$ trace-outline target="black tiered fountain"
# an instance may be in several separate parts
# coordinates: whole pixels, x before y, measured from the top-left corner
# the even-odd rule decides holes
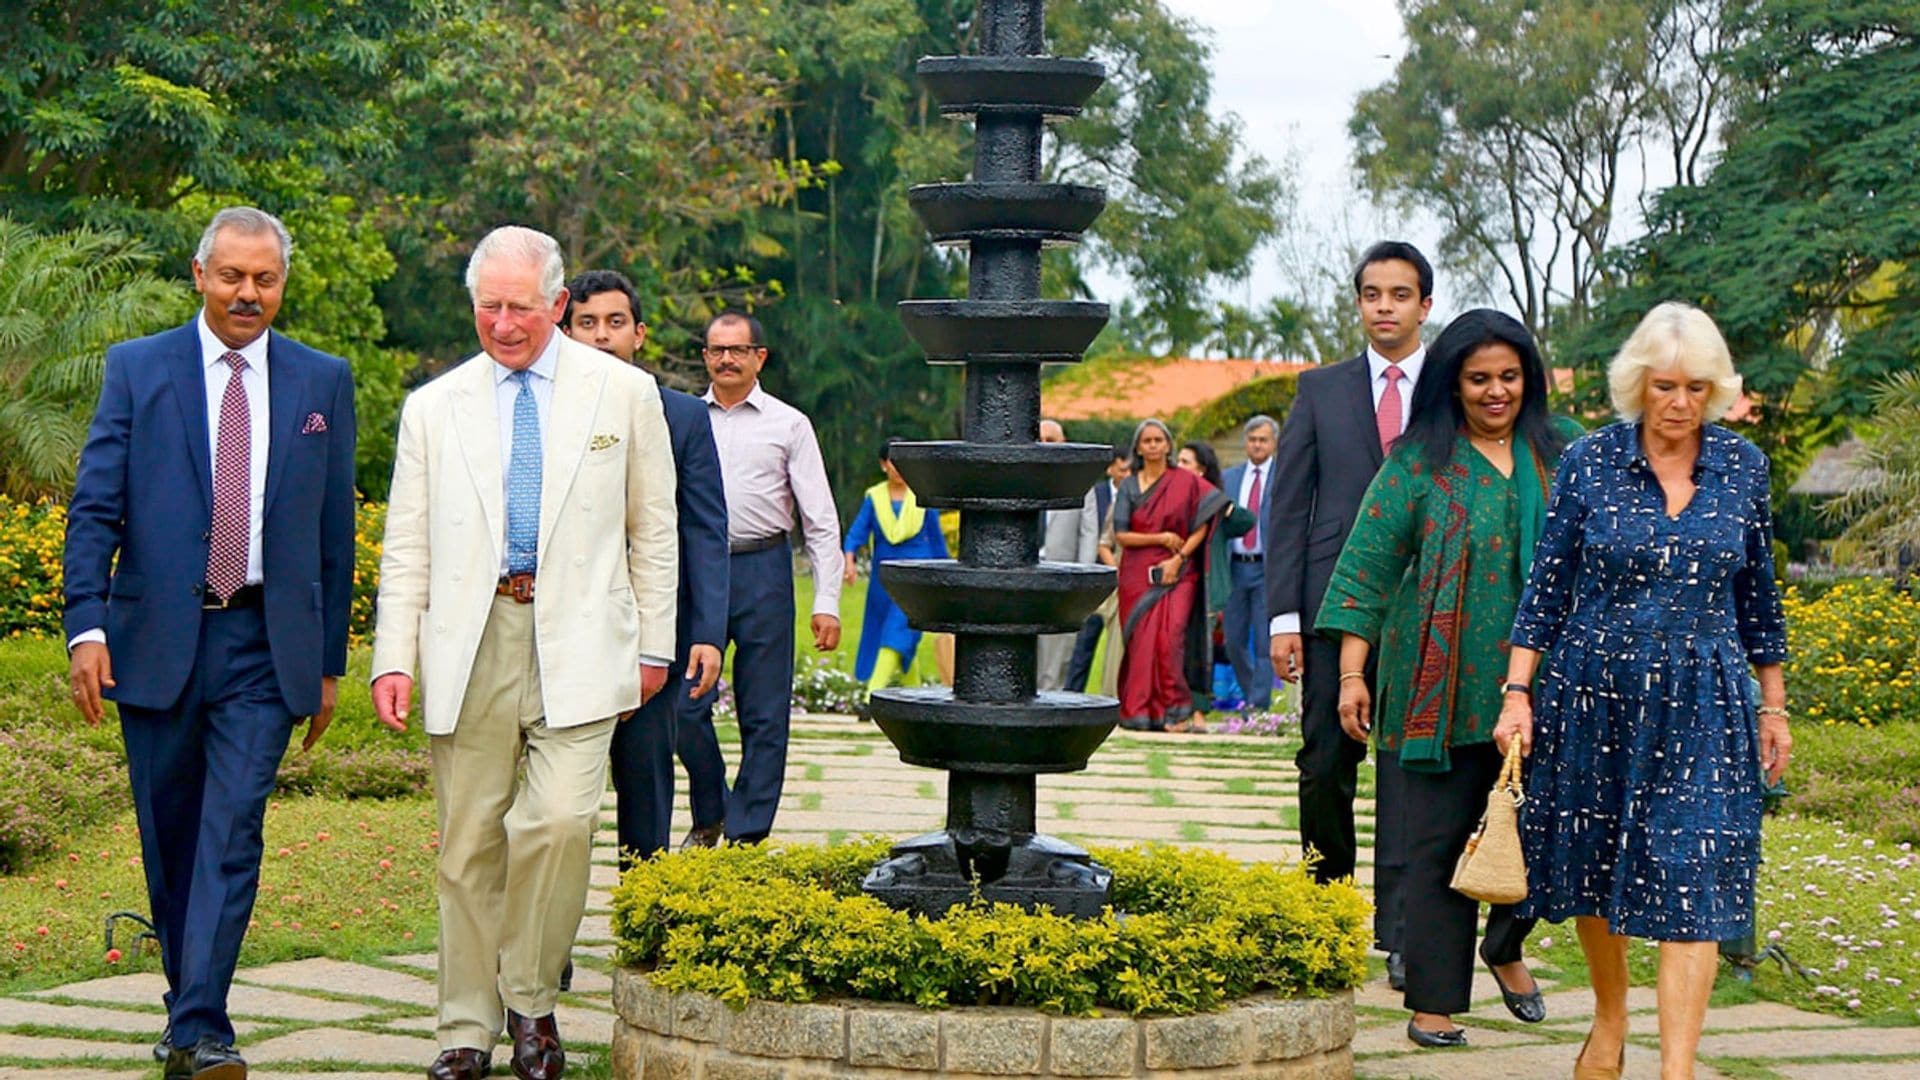
[[[938,243],[970,245],[969,298],[901,303],[903,323],[934,363],[965,363],[964,441],[894,444],[890,457],[924,506],[962,510],[959,559],[892,561],[879,568],[880,581],[916,628],[956,634],[954,688],[887,690],[873,694],[867,711],[908,763],[949,771],[947,829],[901,843],[865,880],[864,891],[897,908],[937,915],[973,896],[1087,917],[1108,902],[1112,874],[1073,845],[1036,833],[1036,775],[1082,769],[1118,719],[1113,699],[1036,690],[1036,634],[1074,631],[1116,585],[1110,568],[1037,561],[1041,513],[1078,507],[1110,459],[1108,446],[1038,443],[1040,364],[1078,360],[1108,318],[1104,303],[1039,300],[1042,247],[1075,242],[1105,205],[1102,188],[1041,182],[1042,124],[1074,116],[1105,79],[1100,63],[1045,57],[1043,0],[979,0],[975,30],[984,55],[922,59],[918,72],[946,115],[975,120],[977,144],[973,181],[917,187],[909,198]]]

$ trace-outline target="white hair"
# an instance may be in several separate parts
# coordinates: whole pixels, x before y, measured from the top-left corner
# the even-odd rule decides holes
[[[1670,301],[1659,304],[1646,314],[1613,359],[1607,371],[1611,398],[1615,410],[1625,420],[1638,421],[1644,410],[1646,383],[1650,372],[1678,368],[1690,378],[1708,381],[1714,385],[1705,408],[1705,420],[1718,421],[1730,411],[1742,393],[1743,380],[1735,370],[1728,345],[1714,321],[1703,310],[1685,303]]]
[[[559,245],[551,235],[524,226],[506,225],[493,229],[475,247],[466,269],[465,283],[471,297],[474,293],[481,266],[495,258],[505,258],[541,266],[540,292],[543,303],[551,304],[559,297],[565,282],[564,262]]]
[[[289,232],[276,216],[248,205],[222,209],[217,212],[203,231],[193,258],[204,269],[210,259],[217,235],[224,230],[231,229],[244,235],[274,234],[278,244],[283,274],[289,270],[292,242]]]
[[[1243,426],[1243,436],[1252,434],[1257,427],[1264,426],[1270,429],[1275,439],[1279,437],[1280,425],[1274,418],[1265,414],[1258,414],[1245,422]]]

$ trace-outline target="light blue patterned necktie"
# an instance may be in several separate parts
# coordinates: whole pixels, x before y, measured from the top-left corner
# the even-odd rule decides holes
[[[542,451],[537,410],[528,370],[520,370],[509,376],[519,384],[514,403],[512,451],[507,476],[507,569],[510,574],[532,573],[535,569],[541,491]]]

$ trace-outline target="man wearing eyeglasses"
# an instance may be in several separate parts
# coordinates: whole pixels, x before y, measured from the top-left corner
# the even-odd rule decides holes
[[[770,833],[784,780],[794,659],[794,604],[790,531],[797,510],[815,585],[811,622],[815,649],[829,653],[840,644],[838,609],[843,567],[838,520],[817,439],[808,417],[759,386],[759,374],[768,356],[760,323],[747,314],[726,311],[707,326],[703,358],[712,383],[705,395],[725,487],[730,551],[726,639],[734,649],[733,684],[742,756],[731,790],[712,723],[712,697],[689,701],[677,734],[678,753],[688,770],[693,827],[681,847],[714,845],[722,836],[735,843],[758,843]]]

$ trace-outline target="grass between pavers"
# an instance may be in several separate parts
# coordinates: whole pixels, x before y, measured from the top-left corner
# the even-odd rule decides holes
[[[1758,877],[1756,930],[1762,945],[1773,941],[1812,976],[1805,980],[1768,961],[1753,973],[1751,984],[1740,979],[1723,963],[1712,1003],[1719,1007],[1765,1000],[1891,1026],[1920,1024],[1920,854],[1858,835],[1828,821],[1790,817],[1769,818],[1764,825],[1764,860]],[[1589,984],[1573,924],[1540,924],[1532,934],[1527,951],[1543,960],[1546,976],[1570,985]],[[1634,985],[1655,985],[1658,946],[1636,940],[1629,948],[1630,971]]]
[[[275,798],[269,805],[259,901],[240,956],[242,967],[314,956],[351,960],[432,947],[435,925],[435,817],[430,799],[348,801],[319,798]],[[148,911],[138,838],[130,813],[76,834],[60,853],[0,882],[0,993],[15,993],[132,971],[159,971],[158,951],[133,944],[137,925],[123,920],[116,930],[119,957],[110,960],[102,939],[102,920],[112,911]]]

